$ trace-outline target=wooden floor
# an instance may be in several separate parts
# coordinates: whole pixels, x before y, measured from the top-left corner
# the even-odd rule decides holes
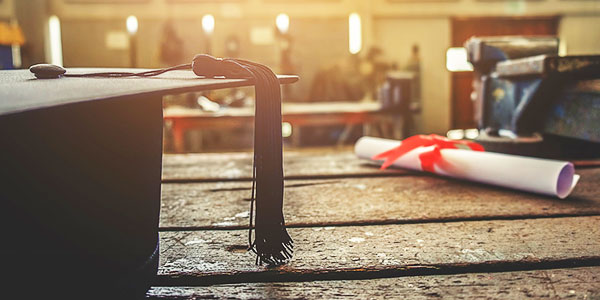
[[[555,298],[600,299],[600,167],[577,168],[582,178],[572,195],[564,200],[400,170],[382,171],[357,159],[350,150],[332,150],[289,151],[285,153],[285,215],[290,233],[295,242],[295,256],[288,265],[271,269],[254,265],[255,257],[246,251],[251,165],[251,153],[172,155],[164,156],[161,220],[161,246],[159,276],[155,285],[146,296],[151,299],[294,299],[317,298],[329,299],[355,297],[361,299],[384,298],[457,298],[478,299]]]

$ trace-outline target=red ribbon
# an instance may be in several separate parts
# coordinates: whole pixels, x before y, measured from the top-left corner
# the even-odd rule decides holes
[[[483,146],[474,142],[459,140],[451,140],[441,136],[433,134],[429,135],[416,135],[403,140],[400,146],[373,156],[373,160],[385,160],[381,167],[382,171],[391,165],[402,156],[414,149],[421,147],[435,146],[430,150],[424,152],[419,155],[421,166],[424,171],[434,172],[434,165],[440,162],[442,159],[440,149],[458,149],[457,145],[464,145],[475,151],[484,151]]]

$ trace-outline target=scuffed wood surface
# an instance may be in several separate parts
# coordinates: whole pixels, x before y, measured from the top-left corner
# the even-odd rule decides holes
[[[284,174],[286,178],[295,179],[334,178],[376,176],[384,177],[405,174],[415,175],[419,173],[398,169],[379,170],[377,166],[365,160],[358,159],[353,152],[352,147],[341,147],[343,148],[308,149],[284,151]],[[212,153],[190,154],[163,154],[163,182],[215,181],[250,180],[252,173],[252,152],[240,152],[238,153]],[[600,160],[589,160],[585,161],[573,161],[577,168],[600,167]]]
[[[192,181],[246,180],[251,180],[252,172],[252,153],[246,152],[234,153],[176,154],[163,154],[163,182]],[[288,178],[343,177],[372,175],[373,176],[387,176],[407,173],[407,171],[396,169],[381,171],[378,167],[356,157],[349,148],[341,149],[289,151],[284,151],[284,175]]]
[[[600,299],[600,267],[585,267],[583,268],[541,270],[497,273],[479,273],[431,276],[420,276],[363,280],[345,280],[294,282],[276,282],[233,284],[202,287],[156,287],[149,290],[147,298],[154,299],[313,299],[346,299],[350,297],[357,299],[401,299],[405,298],[416,299],[446,298],[479,299],[569,298],[580,299]]]
[[[579,169],[582,178],[572,195],[565,200],[401,170],[382,171],[356,158],[349,149],[287,151],[285,157],[286,191],[284,208],[289,231],[295,242],[295,255],[289,264],[274,269],[255,265],[255,256],[247,251],[248,231],[238,229],[247,227],[250,191],[251,153],[168,155],[164,156],[161,219],[161,247],[159,276],[155,287],[147,294],[150,299],[185,299],[214,298],[244,299],[367,298],[438,298],[442,297],[474,299],[489,298],[515,299],[524,298],[569,298],[592,299],[600,297],[600,194],[597,186],[600,181],[600,168]]]
[[[579,260],[597,265],[600,260],[600,217],[583,217],[532,219],[513,221],[481,221],[441,223],[365,226],[296,228],[289,230],[295,244],[295,254],[290,263],[281,267],[268,269],[254,264],[255,257],[245,250],[248,232],[244,230],[228,230],[161,232],[161,247],[158,285],[196,285],[212,283],[262,281],[278,281],[282,278],[292,278],[305,275],[304,280],[333,279],[349,279],[330,277],[337,275],[350,276],[385,271],[395,276],[414,274],[415,270],[426,272],[442,268],[466,267],[480,271],[490,271],[494,264],[535,264],[541,267],[548,267],[561,261]]]
[[[310,224],[410,223],[414,222],[474,219],[539,217],[600,214],[600,191],[597,186],[600,181],[600,169],[586,169],[577,171],[583,176],[570,198],[562,200],[555,198],[433,176],[404,176],[380,178],[354,178],[286,181],[284,210],[287,224],[291,226],[303,226]],[[163,184],[160,226],[164,228],[178,228],[187,227],[200,228],[213,227],[236,228],[247,226],[251,182],[215,182],[209,183]]]

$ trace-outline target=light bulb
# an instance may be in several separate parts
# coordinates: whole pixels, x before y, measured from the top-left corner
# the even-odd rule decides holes
[[[290,20],[288,15],[284,13],[280,13],[276,18],[276,26],[280,33],[284,34],[288,32],[290,23]]]
[[[132,15],[127,18],[126,23],[127,30],[130,35],[133,35],[137,33],[138,29],[138,21],[136,17]]]
[[[214,32],[215,26],[215,20],[213,15],[209,14],[202,16],[202,27],[205,33],[207,34],[211,34]]]

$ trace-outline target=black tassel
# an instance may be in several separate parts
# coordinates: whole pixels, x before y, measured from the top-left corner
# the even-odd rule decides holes
[[[281,95],[279,80],[269,68],[261,64],[239,59],[217,59],[207,55],[201,54],[193,58],[192,69],[197,75],[210,77],[217,76],[224,76],[230,78],[246,78],[250,77],[254,80],[256,100],[255,105],[254,151],[252,193],[251,197],[249,239],[249,249],[257,254],[257,264],[278,265],[282,264],[292,257],[293,249],[293,242],[286,229],[283,214],[283,180]],[[255,232],[254,242],[252,238],[252,232],[253,228]]]
[[[286,229],[283,214],[283,178],[281,98],[280,85],[276,75],[266,66],[248,61],[234,60],[242,65],[251,73],[255,81],[256,100],[255,107],[255,120],[253,177],[250,214],[249,248],[257,254],[257,264],[278,265],[282,264],[292,257],[293,249],[293,242]],[[252,242],[253,219],[255,230],[255,238]]]
[[[249,229],[249,249],[257,254],[257,264],[278,265],[282,264],[292,257],[293,249],[293,242],[286,229],[283,214],[283,177],[281,96],[280,85],[276,75],[266,66],[245,60],[235,59],[217,59],[207,55],[202,54],[195,56],[191,67],[197,75],[210,77],[217,76],[224,76],[230,78],[250,78],[254,80],[256,100],[255,105],[254,154]],[[252,238],[252,232],[253,228],[255,232],[254,242]]]

